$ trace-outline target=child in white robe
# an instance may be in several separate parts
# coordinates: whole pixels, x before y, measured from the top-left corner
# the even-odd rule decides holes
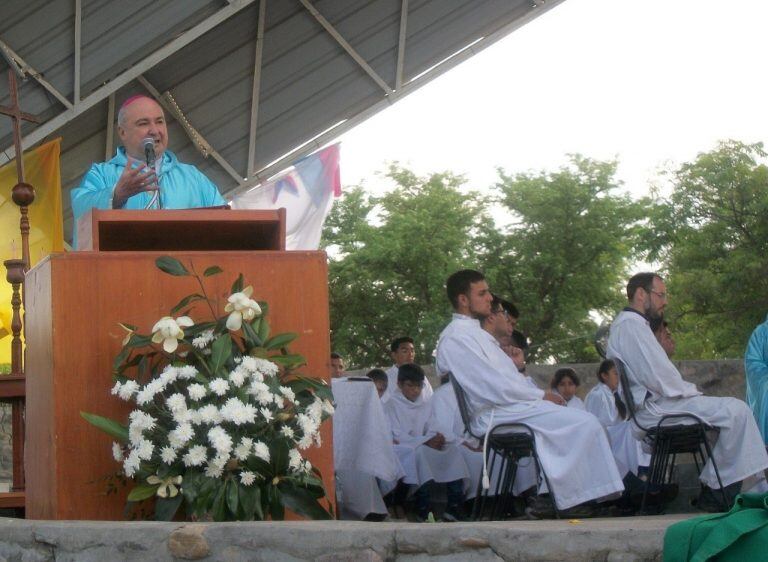
[[[433,481],[446,484],[448,504],[443,518],[449,521],[466,520],[463,508],[464,497],[463,488],[470,475],[465,461],[456,443],[448,443],[442,433],[430,429],[431,405],[421,396],[426,377],[420,366],[413,364],[404,364],[398,368],[398,388],[384,405],[392,433],[395,452],[405,472],[404,483],[416,486],[417,518],[425,521],[429,515],[430,497],[428,484]]]
[[[576,394],[576,390],[581,383],[575,371],[571,368],[562,368],[557,370],[550,384],[552,390],[564,399],[567,407],[577,409],[582,411],[586,410],[584,403]]]
[[[642,443],[634,437],[626,406],[619,395],[619,378],[613,361],[609,359],[602,362],[597,372],[598,383],[588,394],[586,398],[586,409],[598,419],[606,430],[619,473],[624,478],[629,472],[638,475],[639,467],[648,467],[650,460],[650,455],[643,451]]]

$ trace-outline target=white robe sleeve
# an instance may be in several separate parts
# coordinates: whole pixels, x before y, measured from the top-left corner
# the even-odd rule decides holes
[[[425,427],[418,429],[409,426],[409,420],[402,413],[398,407],[397,399],[393,398],[385,404],[384,408],[387,416],[394,441],[403,446],[414,448],[429,440],[434,434],[434,432],[428,432],[425,436],[424,431]],[[427,403],[424,407],[429,407]]]
[[[586,397],[585,406],[587,411],[593,414],[600,422],[605,427],[609,427],[618,423],[618,413],[615,404],[610,401],[611,396],[597,385],[590,391]]]
[[[697,396],[701,394],[694,384],[685,381],[675,366],[670,360],[646,323],[634,321],[623,321],[615,338],[616,355],[626,364],[637,382],[649,390],[655,396],[674,398]]]
[[[444,337],[438,348],[437,361],[441,372],[451,372],[467,393],[472,395],[476,400],[492,406],[509,404],[513,402],[541,400],[545,393],[540,389],[530,386],[516,370],[510,358],[509,360],[510,372],[502,372],[492,362],[475,339],[465,334],[452,334]]]

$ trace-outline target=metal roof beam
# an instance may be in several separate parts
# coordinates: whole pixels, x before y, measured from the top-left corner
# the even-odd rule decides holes
[[[29,148],[109,96],[148,70],[186,46],[230,17],[252,4],[256,0],[232,0],[229,4],[180,35],[133,66],[94,91],[73,106],[67,101],[59,100],[67,105],[68,109],[35,129],[28,135],[21,140],[23,149]],[[0,165],[15,158],[15,149],[11,146],[0,155]],[[38,74],[35,78],[42,84],[43,82]],[[14,53],[14,58],[21,63],[19,58]]]
[[[73,102],[78,103],[80,99],[81,59],[82,15],[82,0],[75,0],[74,51],[74,75]]]
[[[113,146],[115,115],[115,95],[113,92],[108,98],[108,107],[107,124],[106,135],[105,156],[105,160],[109,160],[113,155],[114,146]]]
[[[6,57],[10,57],[14,62],[11,66],[19,69],[23,77],[28,75],[34,79],[62,103],[66,107],[70,109],[73,107],[72,103],[52,85],[48,81],[43,78],[41,74],[28,64],[6,43],[0,40],[0,48],[4,53]],[[13,149],[9,158],[6,162],[13,158]]]
[[[393,90],[386,83],[365,60],[319,12],[308,0],[299,0],[302,4],[315,18],[323,27],[342,47],[384,91],[387,95],[392,94]]]
[[[260,0],[257,27],[257,33],[255,51],[254,70],[252,92],[248,152],[246,175],[249,176],[254,172],[255,164],[255,157],[256,133],[258,121],[260,90],[263,50],[266,7],[266,0]]]
[[[538,4],[524,16],[496,29],[490,28],[487,34],[468,47],[465,47],[403,85],[401,89],[385,97],[375,104],[328,129],[309,141],[301,145],[274,162],[261,169],[241,185],[226,193],[226,197],[232,197],[258,186],[299,159],[317,150],[382,110],[468,59],[544,13],[566,0],[550,0],[543,4]]]
[[[402,88],[405,51],[406,35],[408,12],[408,0],[402,0],[401,9],[400,28],[399,32],[398,51],[396,74],[396,79],[395,90],[398,91]]]

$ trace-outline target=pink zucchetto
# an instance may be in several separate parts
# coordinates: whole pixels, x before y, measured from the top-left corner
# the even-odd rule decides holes
[[[122,110],[134,102],[140,99],[148,99],[154,101],[153,98],[143,94],[139,94],[128,97],[122,104],[119,109]]]

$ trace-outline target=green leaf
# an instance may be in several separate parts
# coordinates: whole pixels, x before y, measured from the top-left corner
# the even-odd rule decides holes
[[[218,266],[212,266],[210,267],[209,267],[204,271],[203,276],[206,277],[212,276],[223,272],[223,270]]]
[[[250,322],[243,322],[242,326],[243,332],[245,338],[249,348],[261,346],[261,341],[258,336],[256,332],[252,326]]]
[[[118,371],[123,363],[127,358],[131,351],[129,347],[125,346],[121,350],[115,358],[113,362],[113,371]]]
[[[113,420],[94,414],[80,411],[80,414],[84,419],[99,429],[122,442],[128,442],[128,428],[125,426]]]
[[[226,333],[219,336],[212,345],[211,354],[211,372],[215,375],[225,364],[231,355],[232,351],[232,340],[229,334]]]
[[[259,486],[255,483],[249,486],[244,486],[243,484],[239,484],[239,490],[240,510],[246,520],[256,519],[259,520],[263,520],[263,513],[261,503],[261,492]]]
[[[127,501],[132,502],[138,502],[149,498],[155,495],[159,486],[159,485],[141,484],[134,487],[130,492],[127,497]]]
[[[279,349],[284,347],[293,341],[298,338],[298,334],[294,333],[282,333],[274,336],[263,343],[264,347],[269,350]]]
[[[269,324],[266,318],[262,317],[258,329],[257,333],[260,340],[263,341],[267,340],[269,336],[270,330]]]
[[[225,496],[226,486],[224,482],[220,482],[212,506],[211,514],[214,520],[218,522],[225,520],[226,514],[226,501]]]
[[[333,519],[333,516],[329,513],[320,505],[315,497],[307,490],[303,488],[294,486],[284,480],[278,486],[281,493],[280,498],[283,506],[289,509],[295,513],[309,519],[318,520],[326,520]]]
[[[241,272],[233,284],[231,288],[231,293],[233,294],[242,291],[244,286],[244,278],[242,273]]]
[[[182,309],[192,302],[206,299],[203,295],[195,293],[187,296],[183,298],[180,302],[171,309],[171,315],[175,314]]]
[[[155,521],[171,521],[181,505],[184,497],[180,492],[174,498],[160,498],[158,497],[155,503]]]
[[[125,345],[129,348],[135,348],[149,346],[152,342],[151,336],[144,336],[135,333],[131,335],[129,342]]]
[[[270,458],[273,469],[273,474],[278,475],[284,474],[287,472],[289,460],[288,456],[289,448],[284,439],[274,439],[270,445]]]
[[[269,505],[270,515],[273,521],[280,521],[284,520],[284,507],[282,501],[282,495],[277,487],[269,485],[268,489],[270,492],[270,500]]]
[[[268,357],[269,360],[281,366],[288,368],[296,368],[303,365],[306,365],[306,359],[302,355],[296,354],[292,354],[284,355],[281,354],[277,355],[273,355]]]
[[[185,267],[179,260],[170,256],[162,256],[156,259],[155,263],[158,268],[164,272],[176,276],[189,276],[190,272]]]
[[[237,517],[239,497],[238,483],[234,480],[228,480],[226,487],[226,500],[227,506],[229,510],[234,517]]]

